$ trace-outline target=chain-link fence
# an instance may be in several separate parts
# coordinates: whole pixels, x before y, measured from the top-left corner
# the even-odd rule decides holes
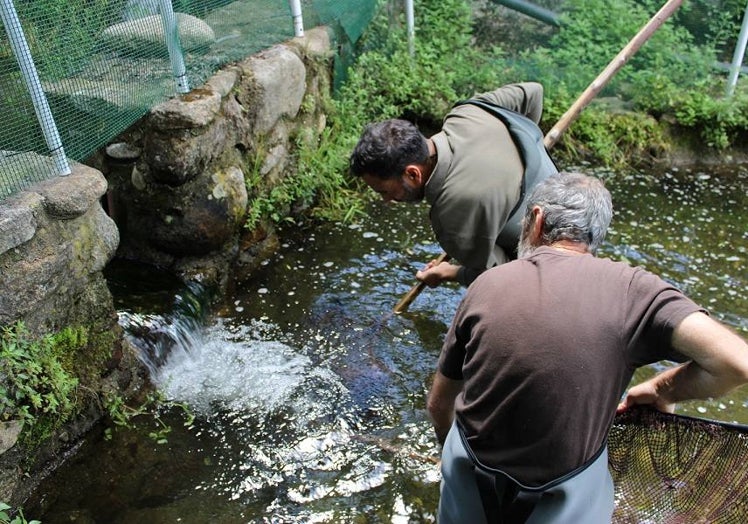
[[[198,86],[225,64],[242,59],[293,36],[303,20],[303,26],[328,25],[336,31],[337,68],[352,56],[352,48],[376,13],[378,5],[396,5],[419,25],[419,2],[407,0],[129,0],[27,0],[20,2],[0,0],[4,31],[0,35],[0,200],[49,176],[65,173],[67,159],[82,161],[138,120],[156,103]],[[621,45],[633,36],[631,21],[624,20],[629,14],[597,2],[550,0],[472,0],[474,44],[483,49],[497,44],[508,51],[525,77],[554,86],[560,77],[571,91],[581,91],[619,50],[598,38],[602,32],[620,34]],[[684,3],[668,23],[676,27],[667,37],[659,34],[631,59],[626,71],[634,71],[642,64],[678,61],[684,65],[668,68],[692,83],[696,57],[684,55],[684,42],[715,46],[718,58],[714,65],[725,74],[728,89],[736,83],[748,37],[748,3],[744,0],[694,0]],[[567,17],[586,11],[587,23],[559,33]],[[633,0],[641,12],[653,14],[666,0]],[[523,60],[524,51],[540,46],[547,49],[547,61]],[[616,76],[616,83],[631,85],[637,79],[622,72]]]
[[[0,33],[0,200],[40,180],[68,172],[67,159],[82,161],[138,120],[155,104],[200,85],[223,65],[242,59],[303,32],[303,26],[330,25],[343,46],[356,42],[375,12],[376,0],[181,0],[31,0],[20,2],[1,0],[4,31]]]

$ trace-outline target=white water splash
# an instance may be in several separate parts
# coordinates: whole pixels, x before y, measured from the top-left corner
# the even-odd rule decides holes
[[[195,337],[189,347],[174,348],[164,364],[154,371],[151,379],[168,399],[187,403],[198,413],[209,415],[215,407],[237,413],[249,411],[268,413],[288,403],[295,392],[310,374],[311,360],[282,342],[262,339],[260,333],[268,328],[260,323],[232,330],[219,323],[207,329],[200,337]]]

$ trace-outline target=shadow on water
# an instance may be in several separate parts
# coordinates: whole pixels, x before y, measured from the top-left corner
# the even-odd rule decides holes
[[[370,216],[354,226],[339,225],[287,232],[288,243],[255,275],[252,282],[221,300],[218,310],[206,311],[203,290],[177,285],[165,275],[134,273],[132,266],[112,267],[108,276],[120,313],[120,320],[150,369],[153,382],[167,399],[186,405],[196,418],[186,427],[182,410],[166,410],[159,416],[173,428],[162,445],[147,436],[159,427],[154,416],[138,416],[132,429],[115,428],[107,441],[102,429],[94,432],[75,456],[43,483],[26,513],[47,523],[272,522],[433,522],[438,498],[438,451],[425,410],[425,396],[443,337],[463,291],[450,286],[423,291],[405,315],[393,316],[390,310],[413,283],[413,274],[424,262],[438,255],[422,206],[374,207]],[[617,210],[603,256],[625,259],[661,274],[738,330],[748,334],[746,283],[748,252],[745,210],[748,176],[744,170],[721,178],[705,173],[666,173],[662,178],[603,174],[611,190]],[[723,400],[683,404],[682,411],[709,418],[748,423],[745,389]],[[658,369],[652,366],[638,373],[638,380]]]

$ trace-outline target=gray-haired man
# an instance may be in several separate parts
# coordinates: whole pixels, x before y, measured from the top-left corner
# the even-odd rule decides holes
[[[439,524],[456,523],[508,522],[597,524],[610,521],[614,506],[612,479],[607,468],[606,438],[616,410],[647,403],[661,410],[672,411],[676,402],[688,399],[714,397],[748,381],[748,346],[738,335],[706,315],[705,311],[669,284],[645,270],[593,256],[604,237],[612,215],[611,197],[600,180],[577,173],[560,173],[541,182],[527,199],[517,260],[486,271],[469,287],[446,337],[427,404],[439,440],[443,445]],[[637,386],[620,402],[636,367],[662,360],[685,362]]]

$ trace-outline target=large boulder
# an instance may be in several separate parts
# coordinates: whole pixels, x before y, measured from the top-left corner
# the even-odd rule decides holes
[[[218,250],[231,241],[242,224],[246,213],[248,196],[242,171],[236,167],[231,167],[213,172],[208,176],[202,176],[176,187],[144,182],[138,170],[133,171],[133,197],[127,220],[127,231],[155,249],[180,257],[187,256],[205,255]]]
[[[106,287],[100,287],[101,271],[114,255],[119,242],[119,232],[114,222],[104,211],[99,200],[106,193],[107,183],[101,172],[76,163],[71,175],[49,179],[0,203],[0,321],[0,325],[6,325],[22,319],[31,329],[40,333],[48,333],[72,323],[80,323],[82,319],[72,318],[77,310],[71,305],[90,300],[111,307],[111,298]],[[99,297],[89,296],[92,289],[100,289],[103,295]]]
[[[161,15],[153,15],[123,22],[107,27],[102,34],[102,40],[108,48],[126,53],[134,52],[144,56],[163,55],[167,52],[165,33]],[[215,33],[208,24],[199,18],[183,13],[175,14],[182,50],[193,51],[210,46],[215,40]]]

